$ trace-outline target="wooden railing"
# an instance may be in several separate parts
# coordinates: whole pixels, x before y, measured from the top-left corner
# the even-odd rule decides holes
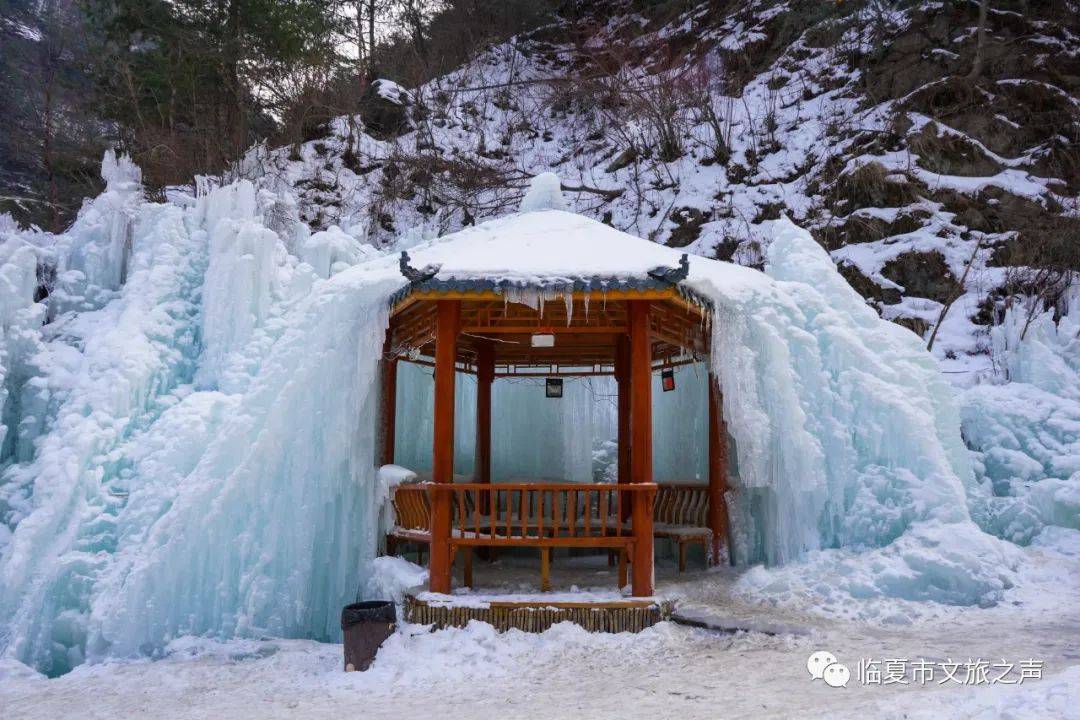
[[[594,485],[570,485],[559,483],[516,483],[493,485],[468,484],[467,490],[454,494],[452,505],[456,528],[476,533],[487,532],[504,536],[537,537],[542,529],[549,534],[557,534],[572,525],[584,535],[619,536],[628,533],[626,524],[615,523],[615,517],[629,518],[631,498],[624,493],[639,492],[632,486]],[[653,521],[658,524],[709,527],[709,489],[707,485],[684,483],[658,484],[654,501]],[[430,482],[397,486],[391,496],[398,528],[427,532],[430,528]],[[499,508],[493,519],[485,508],[492,506]],[[520,508],[524,502],[526,513],[522,516]],[[552,516],[552,508],[559,510]]]
[[[619,587],[625,585],[628,554],[633,552],[638,563],[651,565],[653,537],[666,538],[678,545],[680,571],[685,570],[687,544],[701,544],[708,554],[711,546],[715,562],[723,539],[723,516],[716,519],[709,486],[698,484],[574,484],[550,482],[473,483],[422,483],[398,486],[391,497],[397,522],[386,538],[390,552],[396,540],[431,544],[441,549],[439,561],[450,564],[457,549],[464,549],[467,584],[471,585],[471,549],[477,546],[539,547],[541,553],[542,587],[546,589],[551,547],[583,547],[606,548],[619,558]],[[645,587],[641,594],[652,593],[646,577],[635,578],[635,587]]]
[[[643,484],[483,483],[433,483],[424,485],[430,494],[433,513],[443,501],[449,511],[446,539],[452,546],[525,546],[626,547],[637,537],[652,537],[652,507],[657,488],[655,484]],[[635,502],[643,504],[644,527],[626,527],[621,520],[624,508],[631,508]]]

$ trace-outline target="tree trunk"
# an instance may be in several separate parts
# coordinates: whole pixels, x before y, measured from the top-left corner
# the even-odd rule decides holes
[[[375,24],[376,0],[368,0],[368,14],[367,18],[368,24],[368,65],[367,69],[368,81],[375,80]]]
[[[959,288],[947,301],[943,306],[940,312],[932,332],[928,341],[927,350],[932,351],[938,332],[945,318],[953,304],[965,293],[965,286],[966,280],[983,245],[983,239],[980,239],[977,244],[967,262],[963,273],[959,281]]]
[[[232,140],[228,161],[237,161],[244,148],[245,131],[244,126],[245,115],[239,68],[241,53],[241,0],[230,0],[228,7],[226,51],[226,70],[228,74],[229,88],[228,135]]]
[[[356,0],[355,5],[355,21],[357,52],[357,66],[356,70],[358,79],[363,78],[365,72],[367,51],[365,35],[364,18],[364,8],[365,4],[364,0]]]

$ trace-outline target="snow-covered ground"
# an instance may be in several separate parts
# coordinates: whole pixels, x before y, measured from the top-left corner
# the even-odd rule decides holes
[[[441,715],[464,718],[709,718],[723,717],[938,718],[1080,718],[1080,532],[1066,531],[1046,545],[1027,548],[1022,583],[995,609],[963,608],[921,603],[913,615],[913,605],[889,600],[866,601],[881,615],[907,617],[907,624],[823,617],[811,601],[774,609],[737,600],[738,572],[714,571],[682,584],[665,583],[666,592],[731,617],[785,623],[804,632],[775,635],[752,632],[725,634],[665,622],[638,634],[591,634],[565,623],[541,634],[497,633],[484,623],[433,633],[420,626],[405,626],[384,645],[373,667],[365,673],[343,673],[341,645],[299,640],[211,640],[184,638],[172,642],[164,659],[109,662],[84,666],[51,681],[9,662],[0,689],[4,718],[201,718],[348,717],[409,719]],[[915,662],[960,663],[956,678],[965,679],[964,663],[979,659],[1016,664],[1005,679],[1019,680],[1021,661],[1042,661],[1041,677],[1012,684],[964,684],[946,679],[939,665],[933,680],[917,681]],[[810,653],[828,649],[852,670],[848,686],[834,688],[811,678],[805,666]],[[906,684],[864,684],[857,670],[860,660],[907,659]]]

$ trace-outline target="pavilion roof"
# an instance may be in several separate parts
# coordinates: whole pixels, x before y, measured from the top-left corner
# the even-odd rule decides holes
[[[546,210],[512,215],[473,226],[409,250],[409,262],[412,267],[440,266],[438,272],[399,291],[392,300],[392,305],[417,291],[427,293],[501,291],[514,288],[537,290],[553,296],[573,292],[589,292],[666,290],[674,287],[672,282],[650,276],[649,271],[659,267],[678,268],[683,253],[637,237],[583,216],[556,210]],[[678,293],[686,299],[701,305],[710,305],[708,301],[683,287],[677,287]],[[697,257],[694,262],[716,262]]]

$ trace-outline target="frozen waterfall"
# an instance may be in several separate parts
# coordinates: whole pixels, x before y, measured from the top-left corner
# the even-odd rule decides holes
[[[159,205],[144,200],[131,164],[110,158],[108,191],[87,205],[70,231],[56,237],[1,226],[0,307],[4,442],[0,495],[0,652],[57,675],[88,659],[155,653],[176,635],[337,637],[337,613],[362,585],[377,548],[383,494],[373,468],[379,360],[391,296],[405,285],[393,255],[380,255],[339,229],[312,235],[285,211],[295,204],[244,181]],[[994,602],[1009,581],[1010,554],[969,520],[968,495],[978,493],[949,388],[915,335],[877,317],[838,275],[826,253],[801,230],[783,220],[774,224],[767,274],[693,257],[687,285],[714,304],[712,368],[723,384],[725,414],[735,450],[730,501],[738,561],[778,564],[809,556],[811,562],[747,574],[747,586],[759,590],[829,572],[841,591],[963,603]],[[415,241],[410,251],[417,266],[438,262],[456,277],[499,275],[523,286],[568,273],[639,277],[653,265],[677,265],[679,254],[575,215],[542,207],[440,239]],[[563,401],[547,400],[533,382],[498,381],[494,389],[496,477],[610,478],[616,409],[610,379],[568,382]],[[707,366],[681,368],[675,393],[655,392],[656,477],[662,481],[705,478]],[[430,380],[424,368],[411,367],[399,382],[398,460],[422,470],[430,454]],[[470,473],[474,399],[469,379],[457,384],[459,472]],[[58,273],[50,297],[34,303],[32,267],[47,260]],[[500,232],[506,222],[519,223],[512,238]]]

